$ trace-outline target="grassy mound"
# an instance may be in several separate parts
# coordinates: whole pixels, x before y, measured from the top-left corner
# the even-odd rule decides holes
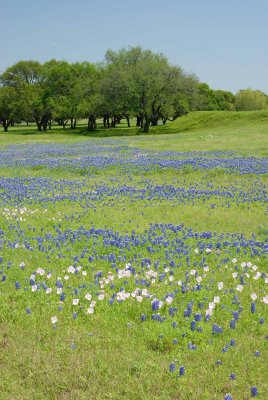
[[[268,124],[268,111],[251,111],[247,112],[225,111],[201,111],[193,112],[174,121],[167,124],[167,130],[173,130],[179,132],[189,131],[197,129],[204,129],[208,128],[221,127],[225,128],[236,127],[243,125],[254,124]]]

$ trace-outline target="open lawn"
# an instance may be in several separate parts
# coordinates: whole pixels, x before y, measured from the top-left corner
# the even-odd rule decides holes
[[[73,132],[56,128],[46,133],[36,133],[33,127],[12,128],[9,133],[0,133],[0,372],[0,400],[88,399],[171,400],[241,400],[257,397],[264,400],[268,399],[268,216],[268,121],[267,113],[198,113],[191,114],[161,127],[152,128],[149,135],[140,135],[136,127],[128,129],[124,126],[89,134],[83,125]]]

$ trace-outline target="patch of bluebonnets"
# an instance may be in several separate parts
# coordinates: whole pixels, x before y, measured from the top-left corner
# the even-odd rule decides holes
[[[231,207],[232,205],[251,204],[257,203],[262,206],[267,208],[268,198],[268,185],[259,181],[237,182],[229,186],[215,187],[212,183],[208,182],[190,183],[188,187],[184,187],[180,184],[153,184],[149,179],[144,179],[137,184],[123,183],[113,180],[104,184],[95,183],[91,185],[84,179],[79,180],[56,179],[40,177],[24,177],[8,178],[2,177],[0,180],[0,206],[9,207],[21,207],[27,205],[46,205],[46,203],[57,203],[64,202],[78,203],[83,208],[102,206],[104,205],[112,207],[116,204],[124,204],[143,201],[144,202],[158,201],[158,203],[165,202],[172,202],[172,204],[204,204],[211,208],[219,207]]]
[[[103,141],[100,146],[91,142],[87,142],[76,144],[61,144],[53,145],[49,144],[36,146],[34,145],[13,145],[0,150],[0,167],[39,167],[68,169],[79,170],[88,170],[88,174],[93,173],[90,169],[94,168],[103,169],[110,167],[121,167],[126,171],[133,171],[133,167],[143,171],[148,171],[161,168],[173,169],[178,170],[185,169],[199,170],[197,169],[209,170],[217,168],[229,173],[248,174],[255,174],[259,175],[268,173],[268,157],[246,157],[234,152],[227,151],[207,152],[165,152],[144,150],[137,148],[125,146],[110,146],[108,141]]]

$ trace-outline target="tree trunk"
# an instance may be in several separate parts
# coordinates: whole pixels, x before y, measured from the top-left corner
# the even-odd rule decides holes
[[[143,127],[142,129],[143,133],[148,133],[149,131],[150,124],[151,120],[149,118],[145,118],[143,123]]]
[[[2,118],[1,123],[4,129],[4,132],[8,132],[8,128],[10,123],[7,119],[3,119]]]
[[[40,133],[42,130],[42,123],[41,122],[37,122],[37,128]]]
[[[76,119],[75,118],[71,118],[70,122],[71,120],[71,129],[75,129],[76,127]]]
[[[137,116],[137,120],[136,125],[137,127],[141,127],[141,117],[139,116]]]
[[[130,119],[127,115],[126,117],[128,128],[130,127]]]
[[[158,120],[158,118],[157,117],[153,117],[152,120],[152,126],[157,126]]]
[[[96,130],[96,120],[94,116],[95,115],[90,115],[88,119],[88,131],[92,131]]]
[[[140,126],[142,130],[144,127],[144,118],[142,115],[140,118]]]

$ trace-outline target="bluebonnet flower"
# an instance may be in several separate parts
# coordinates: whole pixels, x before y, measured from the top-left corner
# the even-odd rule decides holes
[[[197,346],[195,344],[189,343],[188,344],[188,349],[193,350],[197,350]]]
[[[258,390],[256,386],[252,386],[251,389],[251,396],[253,397],[257,397],[258,395]]]
[[[196,321],[194,320],[190,322],[192,323],[190,325],[191,331],[195,331],[196,329]]]
[[[233,380],[237,379],[236,378],[236,374],[232,373],[230,375],[230,379]]]
[[[234,319],[236,322],[239,318],[239,312],[238,311],[234,311],[233,314]]]
[[[185,375],[185,367],[184,366],[180,366],[179,371],[179,375],[181,376]]]
[[[212,329],[212,334],[221,334],[223,331],[222,327],[217,325],[218,324],[214,323]]]
[[[200,321],[202,320],[202,314],[198,313],[193,315],[195,316],[194,317],[195,321],[199,322]]]
[[[229,393],[225,395],[224,400],[232,400],[233,399],[230,393]]]
[[[236,327],[236,322],[234,319],[230,321],[230,328],[235,329]]]
[[[152,311],[157,311],[159,308],[159,301],[157,300],[153,300],[152,305]]]
[[[169,370],[170,372],[174,372],[175,370],[175,363],[173,362],[171,362],[169,366]]]
[[[265,320],[264,322],[264,318],[260,318],[259,321],[260,324],[264,324]]]
[[[253,302],[251,304],[251,313],[255,313],[256,311],[256,304],[257,303]]]
[[[184,317],[190,317],[191,314],[191,310],[187,309],[184,311]]]
[[[203,302],[199,302],[198,305],[199,309],[203,309],[204,307],[204,303]]]
[[[21,284],[17,281],[15,283],[15,287],[17,290],[21,288]]]
[[[66,296],[64,292],[62,292],[60,296],[60,301],[65,301]]]
[[[26,314],[31,314],[31,310],[28,306],[26,309]]]

